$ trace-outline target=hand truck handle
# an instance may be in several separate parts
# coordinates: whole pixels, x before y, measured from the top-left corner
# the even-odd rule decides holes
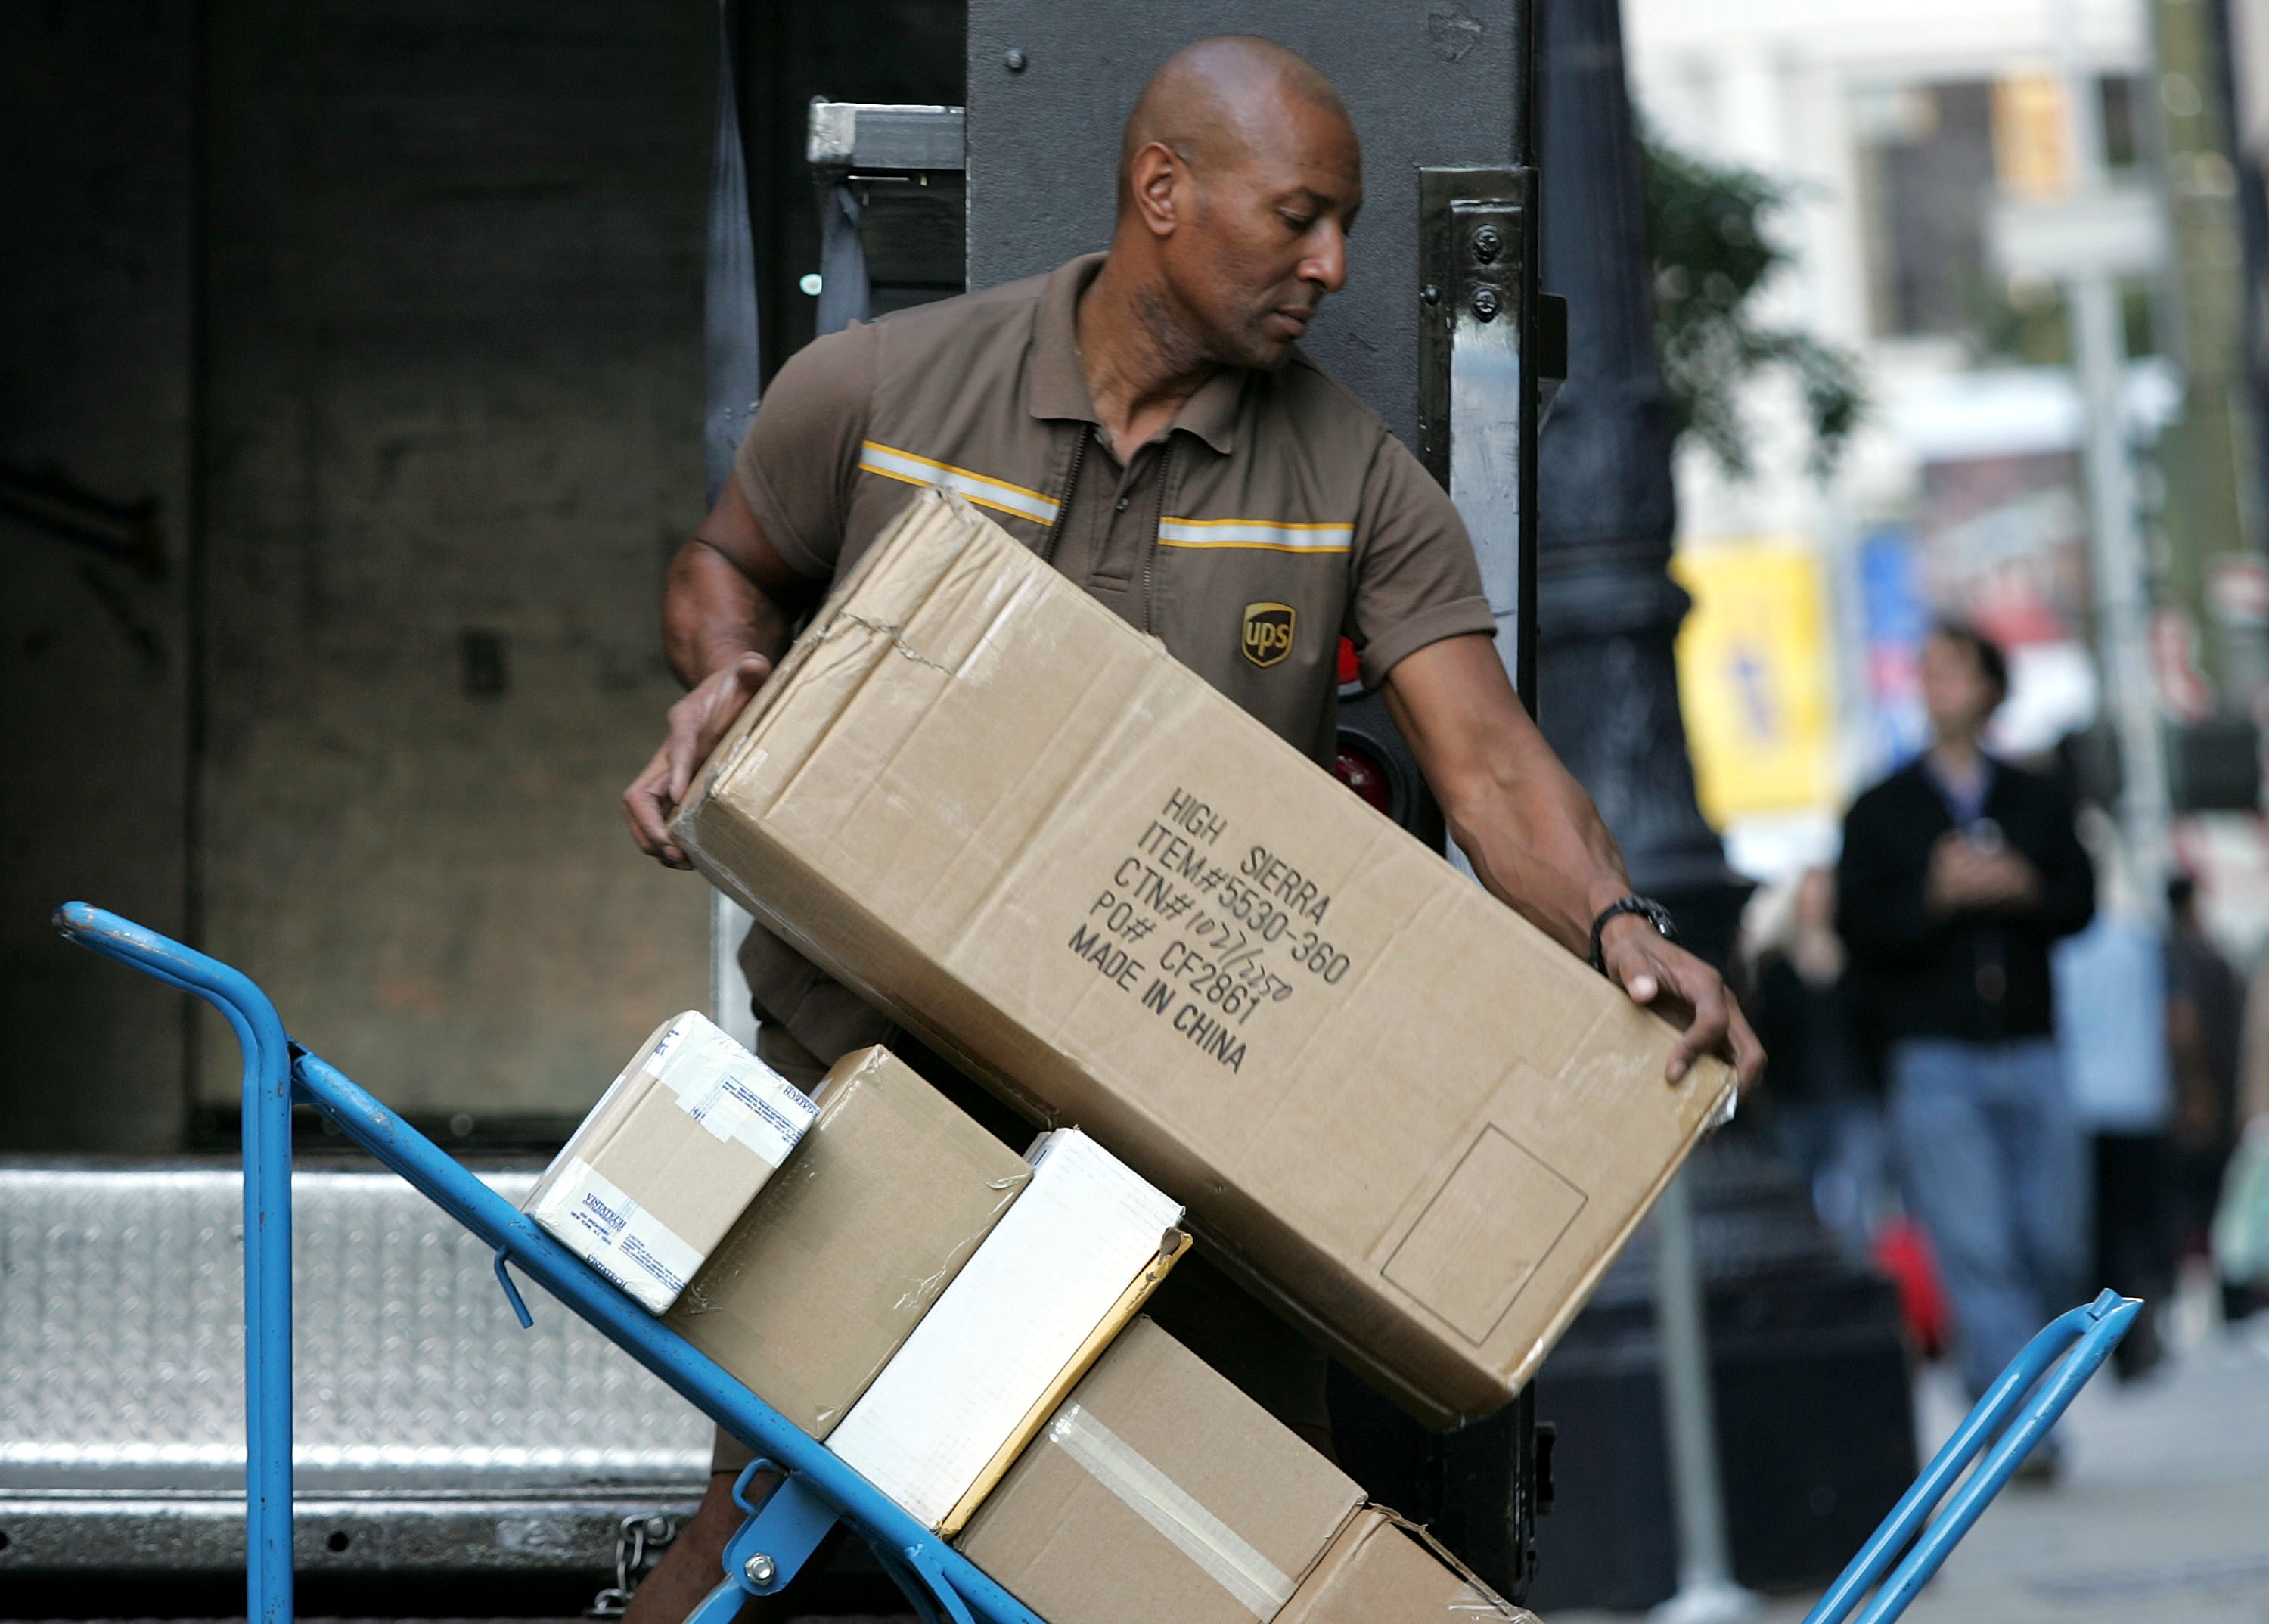
[[[2000,1375],[1876,1532],[1806,1619],[1804,1624],[1842,1624],[1857,1615],[1857,1624],[1888,1624],[1900,1615],[2119,1341],[2143,1305],[2107,1289],[2092,1303],[2068,1310],[2036,1334]],[[1912,1539],[1914,1546],[1861,1613],[1866,1593]],[[1956,1482],[1982,1453],[1986,1458],[1957,1489]],[[1947,1508],[1932,1521],[1942,1500]]]

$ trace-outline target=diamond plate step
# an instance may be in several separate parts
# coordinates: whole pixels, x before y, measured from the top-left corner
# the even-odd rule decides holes
[[[610,1568],[622,1517],[688,1508],[706,1482],[710,1424],[614,1347],[531,1286],[535,1329],[522,1331],[496,1284],[490,1251],[391,1173],[324,1170],[294,1175],[295,1470],[299,1504],[299,1561],[306,1570],[444,1566],[516,1570]],[[235,1169],[210,1165],[119,1168],[0,1166],[0,1572],[225,1569],[241,1561],[243,1450],[240,1185]],[[491,1187],[516,1202],[534,1173],[485,1174]]]

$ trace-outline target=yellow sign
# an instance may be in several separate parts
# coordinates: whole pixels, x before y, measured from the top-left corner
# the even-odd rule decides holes
[[[2036,202],[2066,196],[2073,188],[2073,174],[2066,112],[2066,92],[2061,80],[2045,73],[2009,76],[1994,82],[1992,100],[1992,145],[1997,181],[2002,192],[2013,200]]]
[[[1824,585],[1818,558],[1799,544],[1750,542],[1685,549],[1674,559],[1673,573],[1696,601],[1675,646],[1681,704],[1703,812],[1717,826],[1744,815],[1807,809],[1827,804],[1833,792],[1833,680],[1824,634]]]

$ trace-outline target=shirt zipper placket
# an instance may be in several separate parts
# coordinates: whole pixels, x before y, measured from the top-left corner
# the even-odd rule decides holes
[[[1055,520],[1050,530],[1041,555],[1043,561],[1052,565],[1060,541],[1069,518],[1091,426],[1083,422],[1071,455]]]
[[[1146,557],[1143,575],[1143,632],[1154,636],[1154,595],[1156,566],[1169,480],[1172,469],[1173,441],[1171,433],[1161,447],[1151,542]]]

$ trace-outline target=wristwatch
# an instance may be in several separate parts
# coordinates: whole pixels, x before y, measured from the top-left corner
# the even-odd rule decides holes
[[[1674,920],[1667,909],[1657,901],[1634,895],[1627,896],[1609,904],[1600,912],[1591,926],[1589,960],[1592,968],[1603,974],[1607,973],[1602,951],[1603,929],[1614,919],[1625,915],[1636,915],[1644,919],[1662,938],[1674,942],[1677,939]]]

